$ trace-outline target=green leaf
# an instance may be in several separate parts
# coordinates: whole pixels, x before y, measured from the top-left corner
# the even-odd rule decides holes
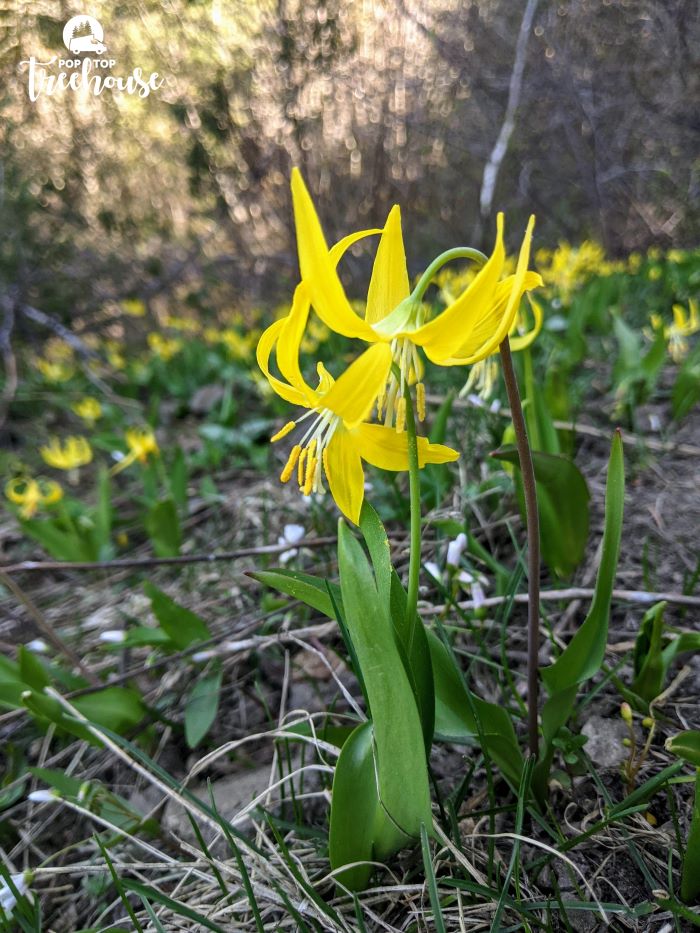
[[[435,733],[441,740],[458,743],[478,742],[512,785],[517,788],[521,778],[524,762],[511,717],[507,709],[497,704],[490,703],[472,694],[465,685],[462,675],[447,648],[435,633],[428,629],[427,636],[435,686]]]
[[[666,602],[660,602],[647,611],[644,616],[635,643],[633,655],[635,677],[631,686],[632,691],[649,703],[662,692],[667,667],[664,663],[662,639]]]
[[[681,886],[681,899],[690,905],[700,898],[700,770],[696,772],[695,792],[692,817],[687,839],[682,871]]]
[[[72,699],[72,705],[93,724],[103,726],[115,732],[122,733],[129,731],[139,724],[145,716],[146,709],[139,693],[133,689],[113,686]]]
[[[540,800],[544,800],[554,748],[552,742],[561,727],[565,725],[571,716],[579,685],[597,674],[603,662],[607,640],[610,608],[620,548],[624,501],[624,460],[620,431],[614,434],[608,468],[605,509],[605,521],[601,559],[598,571],[592,604],[584,622],[567,647],[554,664],[541,670],[541,677],[549,697],[542,710],[542,726],[544,745],[534,776],[533,785]]]
[[[341,519],[339,526],[338,558],[345,619],[362,672],[373,716],[377,773],[380,801],[388,814],[402,831],[411,836],[419,836],[421,822],[432,826],[428,777],[422,729],[412,689],[396,644],[389,606],[381,602],[370,566],[360,545]]]
[[[435,702],[432,670],[425,629],[419,617],[415,617],[413,625],[409,630],[406,609],[407,599],[405,591],[391,563],[390,556],[390,544],[383,525],[376,512],[365,499],[360,518],[360,527],[369,551],[374,571],[380,602],[390,607],[390,613],[401,656],[416,702],[422,725],[427,754],[433,738]]]
[[[111,534],[113,519],[113,513],[111,497],[111,484],[109,470],[104,466],[99,469],[97,485],[97,506],[94,513],[94,533],[98,548],[98,559],[110,559],[112,552]]]
[[[700,731],[696,730],[689,730],[680,732],[666,741],[666,749],[677,756],[695,767],[700,768]]]
[[[195,748],[206,735],[215,720],[219,704],[223,670],[219,669],[199,679],[195,684],[186,703],[184,716],[185,734],[187,743],[190,748]]]
[[[198,615],[175,602],[167,595],[152,584],[147,582],[144,586],[144,590],[151,602],[152,609],[160,625],[178,649],[183,650],[193,643],[206,641],[210,639],[210,633],[206,624]]]
[[[409,839],[387,816],[380,802],[377,784],[373,724],[366,722],[356,728],[345,742],[337,762],[333,781],[330,823],[329,848],[331,867],[335,870],[353,862],[368,862],[389,855],[407,843]],[[358,865],[338,873],[337,880],[352,891],[365,889],[373,870],[373,865]]]
[[[342,611],[342,599],[339,586],[308,574],[297,571],[276,568],[271,570],[250,572],[246,574],[262,583],[303,602],[331,619],[336,619],[335,611],[327,587],[329,586],[337,605]]]
[[[184,453],[181,447],[178,446],[175,451],[175,455],[169,470],[169,476],[170,490],[174,501],[179,509],[185,511],[187,504],[187,465]]]
[[[700,400],[700,343],[685,360],[678,373],[671,395],[673,416],[677,421],[686,416]]]
[[[18,650],[18,659],[20,675],[25,684],[40,692],[50,683],[50,677],[48,672],[43,664],[35,654],[22,645]]]
[[[541,529],[541,548],[544,561],[560,576],[569,576],[583,559],[588,536],[589,520],[589,493],[585,479],[576,466],[564,456],[533,450],[532,454],[537,486],[538,505]],[[514,465],[519,469],[519,457],[516,448],[504,448],[491,454],[491,456]],[[518,497],[524,515],[524,502],[520,480],[518,486]]]
[[[156,556],[161,557],[178,556],[180,552],[181,538],[181,530],[174,500],[170,497],[159,501],[149,509],[144,522],[145,527],[154,549]]]
[[[28,770],[33,776],[43,781],[62,795],[69,798],[77,798],[83,782],[76,778],[71,777],[63,771],[52,769],[36,767],[29,767]]]

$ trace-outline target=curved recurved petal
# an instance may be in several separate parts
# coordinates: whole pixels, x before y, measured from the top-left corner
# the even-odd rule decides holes
[[[370,326],[355,314],[346,296],[330,255],[317,213],[299,171],[294,168],[291,183],[301,277],[308,288],[311,301],[316,312],[328,327],[340,334],[372,341],[376,338]]]
[[[466,341],[481,318],[488,313],[493,301],[493,294],[501,274],[505,258],[505,252],[503,242],[504,215],[500,212],[497,217],[497,234],[493,252],[467,289],[435,319],[417,330],[407,335],[413,343],[423,347],[427,355],[433,362],[440,363],[442,359],[453,356],[456,347],[460,346]]]
[[[282,398],[294,405],[309,407],[305,393],[298,388],[291,386],[274,376],[269,370],[269,360],[273,350],[287,321],[286,317],[275,322],[264,331],[259,340],[256,351],[256,356],[259,367],[267,379],[273,390]]]
[[[526,271],[512,313],[507,312],[513,293],[515,275],[508,277],[498,285],[494,297],[494,303],[492,308],[475,329],[468,341],[456,350],[454,356],[439,361],[441,366],[469,365],[484,359],[496,352],[506,333],[505,328],[509,320],[511,329],[515,321],[520,300],[524,291],[541,286],[542,282],[541,278],[536,272]]]
[[[361,423],[349,432],[361,457],[369,463],[382,469],[393,471],[408,470],[408,435],[404,432],[399,433],[393,428],[379,424]],[[458,452],[444,445],[430,443],[425,437],[418,437],[419,464],[421,468],[430,463],[442,463],[454,461],[459,457]]]
[[[354,523],[358,524],[364,496],[364,474],[361,458],[350,433],[341,424],[334,433],[325,451],[324,463],[326,475],[332,496],[342,513]]]
[[[381,389],[385,386],[392,360],[392,353],[388,344],[374,344],[349,366],[322,398],[321,404],[343,419],[347,426],[351,427],[363,420],[368,416]]]
[[[409,294],[409,283],[401,225],[400,207],[396,204],[389,213],[378,247],[373,267],[368,293],[365,320],[371,324],[375,324],[392,312]]]
[[[530,346],[541,330],[543,321],[543,313],[541,305],[535,299],[528,295],[528,300],[533,313],[533,325],[531,329],[522,335],[516,334],[510,337],[510,347],[513,352],[518,352]]]

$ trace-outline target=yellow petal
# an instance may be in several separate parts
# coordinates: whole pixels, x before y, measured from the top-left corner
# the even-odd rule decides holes
[[[391,210],[381,237],[374,263],[369,287],[365,317],[368,323],[375,324],[392,312],[409,294],[409,284],[401,225],[400,207],[396,204]]]
[[[397,433],[395,429],[378,424],[361,423],[349,432],[360,456],[369,463],[382,469],[393,471],[408,470],[408,438],[406,433]],[[458,452],[444,445],[430,443],[425,437],[418,437],[419,464],[421,468],[430,463],[442,463],[454,461],[459,457]]]
[[[359,518],[364,496],[364,473],[360,456],[357,450],[353,436],[341,426],[335,432],[328,446],[324,452],[324,463],[326,475],[332,496],[342,513],[355,524],[359,524]]]
[[[497,234],[493,252],[488,260],[462,295],[458,298],[435,319],[409,335],[411,340],[416,344],[423,347],[427,355],[433,362],[440,363],[442,359],[453,356],[455,349],[463,344],[469,337],[480,318],[487,314],[493,302],[493,294],[501,274],[505,258],[505,252],[503,244],[503,213],[497,215]]]
[[[310,196],[297,168],[292,173],[291,183],[301,277],[308,288],[311,301],[316,312],[326,325],[336,332],[348,337],[356,337],[371,341],[376,339],[371,327],[355,314],[347,298],[330,256],[321,225]]]
[[[510,338],[510,347],[513,352],[518,352],[530,346],[539,333],[541,329],[543,321],[543,313],[541,305],[533,298],[528,295],[528,300],[532,309],[534,321],[533,326],[529,331],[521,335],[516,334]]]
[[[290,384],[308,395],[313,394],[303,378],[299,365],[299,353],[307,322],[310,305],[309,293],[307,288],[302,282],[295,290],[292,307],[279,336],[277,347],[277,362],[281,373]],[[365,237],[382,233],[375,229],[360,231],[346,236],[330,249],[330,262],[334,269],[346,251],[357,242]]]
[[[288,319],[284,318],[269,326],[262,335],[258,343],[256,353],[258,365],[274,391],[282,398],[294,405],[307,406],[306,397],[303,391],[289,385],[272,375],[269,368],[269,358]]]
[[[364,420],[368,415],[381,389],[385,386],[392,360],[392,353],[388,344],[383,343],[373,345],[349,366],[322,398],[321,404],[342,418],[346,425],[350,427]]]

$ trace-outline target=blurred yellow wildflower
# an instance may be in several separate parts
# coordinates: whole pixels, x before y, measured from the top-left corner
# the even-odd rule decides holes
[[[88,427],[92,427],[102,414],[102,406],[97,398],[86,396],[71,406],[73,412],[85,422]]]
[[[62,383],[71,379],[75,373],[75,368],[72,364],[62,361],[53,361],[42,358],[36,358],[36,364],[37,368],[47,382],[54,383]]]
[[[676,264],[683,262],[685,258],[685,254],[682,250],[676,249],[672,249],[667,252],[666,257],[669,262]]]
[[[179,353],[183,346],[182,341],[176,338],[167,338],[156,332],[152,332],[147,335],[147,341],[149,346],[153,353],[161,359],[167,361]]]
[[[43,354],[45,358],[54,362],[68,362],[74,359],[74,350],[67,342],[59,337],[52,337],[44,343]]]
[[[32,518],[40,507],[48,506],[56,503],[62,498],[63,494],[62,488],[58,483],[41,478],[37,480],[23,477],[16,477],[8,482],[5,487],[5,495],[13,503],[20,506],[19,514],[23,518]]]
[[[48,445],[40,448],[41,457],[49,466],[61,470],[74,470],[91,462],[93,457],[91,446],[86,438],[79,436],[70,436],[65,439],[65,443],[62,445],[60,439],[54,436],[50,440]]]
[[[123,313],[130,317],[139,318],[145,316],[147,308],[144,302],[139,299],[127,299],[121,302],[121,306]]]
[[[181,317],[173,315],[165,315],[164,324],[170,328],[185,333],[195,334],[200,332],[202,328],[200,322],[193,318],[185,317]]]
[[[147,463],[151,456],[155,457],[159,456],[159,448],[154,434],[150,429],[140,428],[130,428],[125,433],[125,438],[129,451],[111,470],[112,475],[119,473],[137,461],[143,464]]]
[[[648,269],[647,276],[650,281],[656,281],[660,279],[663,275],[663,271],[661,267],[657,265],[653,265]]]
[[[618,270],[619,265],[606,261],[604,249],[600,244],[588,240],[575,247],[564,241],[559,243],[555,251],[537,250],[536,259],[545,284],[556,289],[557,296],[564,304],[568,304],[574,292],[594,276],[608,275]]]
[[[666,325],[659,314],[651,314],[650,321],[655,331],[663,330],[664,336],[668,344],[669,352],[674,362],[679,363],[687,356],[689,346],[686,338],[700,331],[700,318],[696,301],[689,299],[689,314],[681,304],[673,304],[673,323]]]

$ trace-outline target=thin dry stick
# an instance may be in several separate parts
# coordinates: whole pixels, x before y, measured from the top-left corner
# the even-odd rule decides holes
[[[683,594],[637,590],[615,589],[612,594],[614,599],[646,605],[651,605],[661,601],[665,601],[679,606],[700,607],[700,598]],[[512,600],[517,603],[529,603],[529,594],[520,593],[513,596],[505,596],[489,597],[477,600],[468,600],[443,605],[421,606],[421,615],[426,616],[442,614],[453,605],[461,609],[489,608],[499,606]],[[540,592],[539,597],[540,601],[563,601],[583,599],[592,599],[595,589],[582,587],[573,587],[559,590],[545,590]]]
[[[253,547],[227,552],[158,558],[157,557],[127,558],[89,562],[45,561],[25,561],[0,567],[0,573],[8,574],[17,572],[110,570],[171,565],[184,565],[205,562],[211,563],[238,559],[243,557],[270,554],[277,554],[291,549],[312,548],[336,543],[336,536],[329,536],[302,540],[293,544],[286,542],[282,544]]]
[[[94,686],[98,686],[101,681],[85,666],[80,658],[67,643],[63,641],[53,628],[48,624],[39,610],[32,601],[13,579],[0,569],[0,580],[25,607],[36,625],[45,636],[64,657]]]
[[[517,381],[514,370],[508,335],[500,345],[503,374],[512,416],[523,484],[528,542],[528,660],[527,668],[528,688],[528,733],[530,753],[538,756],[538,687],[539,615],[540,538],[535,474],[520,397]]]
[[[625,445],[639,445],[653,451],[661,453],[673,453],[686,456],[700,457],[700,446],[685,444],[679,444],[669,441],[664,441],[642,434],[621,430],[622,439]],[[557,430],[571,431],[580,434],[609,441],[613,429],[600,428],[590,425],[576,422],[556,420],[552,423]],[[454,399],[453,408],[458,409],[480,408],[490,411],[490,404],[475,396],[470,396],[465,399]],[[426,395],[426,404],[438,406],[444,402],[444,397],[436,395]],[[509,408],[503,407],[491,413],[506,418],[511,418],[511,412]]]

